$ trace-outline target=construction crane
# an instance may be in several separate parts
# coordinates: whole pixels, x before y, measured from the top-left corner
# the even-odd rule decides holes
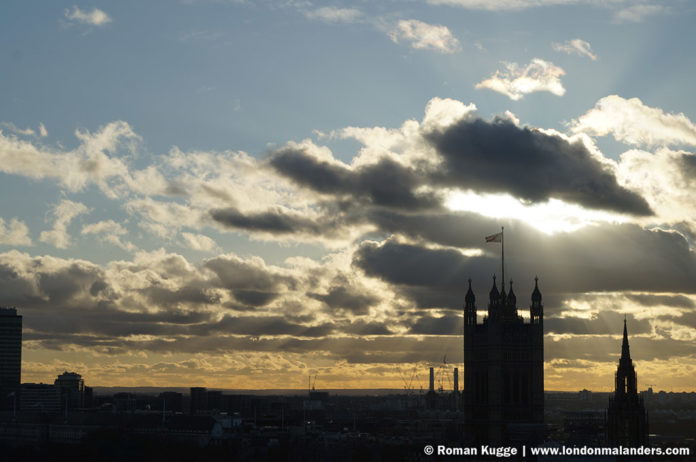
[[[399,370],[402,379],[404,383],[404,389],[409,396],[413,391],[413,382],[416,377],[419,366],[417,363],[413,368],[410,375],[408,379],[402,370]]]
[[[448,381],[448,390],[452,388],[452,379],[449,373],[447,365],[447,354],[445,354],[443,358],[442,364],[438,371],[438,391],[442,393],[444,390],[445,383],[444,382],[443,376],[446,376]]]

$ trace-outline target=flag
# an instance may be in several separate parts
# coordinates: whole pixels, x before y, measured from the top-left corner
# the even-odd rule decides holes
[[[501,232],[499,233],[498,233],[491,235],[485,237],[485,241],[488,243],[489,242],[502,242],[503,233]]]

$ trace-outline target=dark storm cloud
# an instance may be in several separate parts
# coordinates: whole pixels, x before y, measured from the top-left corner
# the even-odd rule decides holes
[[[292,215],[279,210],[275,210],[257,213],[249,213],[245,214],[234,208],[233,207],[222,209],[215,209],[210,211],[211,217],[217,222],[227,227],[235,228],[250,231],[266,232],[274,234],[303,233],[318,233],[322,231],[322,226],[314,220],[297,215]]]
[[[394,234],[403,234],[416,239],[429,241],[443,245],[467,248],[477,248],[482,246],[482,237],[501,227],[497,220],[486,218],[478,214],[465,212],[406,213],[387,210],[374,209],[366,211],[366,218],[382,230]]]
[[[583,336],[575,336],[555,341],[545,341],[544,350],[545,361],[556,359],[582,359],[594,361],[618,363],[621,352],[623,322],[621,324],[615,337],[591,335]],[[667,338],[636,337],[632,335],[632,329],[629,324],[628,328],[630,351],[632,361],[649,361],[658,359],[663,360],[696,354],[696,344],[691,341],[683,341]]]
[[[228,289],[233,289],[267,291],[278,288],[283,285],[290,287],[294,287],[296,283],[295,279],[290,276],[277,273],[270,270],[261,264],[252,263],[234,256],[221,255],[206,261],[204,267],[212,271],[217,275],[221,287]]]
[[[308,337],[322,337],[331,334],[334,330],[334,325],[330,323],[326,323],[314,326],[308,326],[292,322],[283,317],[277,316],[240,316],[238,317],[226,316],[223,319],[214,323],[194,326],[189,330],[192,334],[200,336],[206,336],[212,333],[218,333],[255,336],[285,336]]]
[[[235,299],[246,305],[263,306],[279,296],[282,287],[294,288],[298,282],[292,277],[274,272],[259,264],[254,264],[233,256],[219,256],[205,262],[204,267],[214,272],[218,278],[220,287],[228,289]]]
[[[270,165],[277,171],[301,185],[322,193],[342,193],[349,192],[354,189],[354,174],[350,169],[340,165],[323,161],[308,153],[305,149],[287,147],[275,152],[269,159]]]
[[[669,316],[661,316],[660,319],[663,320],[668,320],[673,322],[676,324],[688,327],[696,330],[696,311],[691,310],[683,312],[680,316],[667,315]]]
[[[78,263],[74,263],[56,271],[38,272],[38,285],[39,291],[50,299],[53,303],[60,304],[80,293],[86,290],[91,291],[95,284],[105,284],[101,279],[104,277],[103,272],[97,267]]]
[[[645,199],[619,185],[614,175],[595,159],[581,142],[571,143],[559,136],[551,135],[527,128],[521,128],[506,120],[499,119],[489,122],[479,119],[466,119],[441,131],[434,131],[425,135],[445,160],[444,169],[432,176],[437,183],[484,192],[508,192],[515,196],[528,201],[541,202],[554,198],[596,209],[604,209],[639,215],[652,215],[651,210]]]
[[[381,323],[377,322],[364,321],[359,319],[353,321],[346,325],[340,324],[340,331],[347,334],[366,335],[392,335],[393,333],[388,327]]]
[[[298,184],[320,193],[338,196],[349,196],[355,199],[365,200],[374,205],[393,208],[414,209],[440,208],[440,198],[429,193],[416,193],[414,189],[428,182],[422,173],[408,168],[390,159],[384,158],[377,163],[352,169],[317,158],[305,149],[295,148],[283,148],[273,154],[269,160],[271,166],[279,173],[289,178]]]
[[[451,286],[445,290],[435,289],[429,286],[408,286],[402,288],[402,293],[410,299],[420,308],[445,308],[454,309],[463,307],[463,295],[462,288],[466,287],[465,282],[459,281],[459,285]],[[482,289],[480,282],[477,288]],[[464,270],[460,275],[461,277],[464,273]]]
[[[696,181],[696,155],[691,153],[683,153],[679,160],[679,164],[682,169],[683,177],[688,181]]]
[[[69,338],[76,337],[75,344],[82,344],[82,339],[96,340],[119,339],[133,335],[148,335],[168,337],[188,334],[192,325],[212,323],[211,313],[201,312],[188,312],[169,310],[152,313],[131,313],[120,310],[110,303],[97,303],[92,307],[81,306],[73,307],[61,307],[54,311],[32,308],[23,308],[25,329],[27,332],[26,339],[49,340],[59,335],[65,335]]]
[[[611,170],[595,158],[581,142],[570,142],[560,136],[547,134],[528,128],[521,128],[506,120],[498,119],[490,121],[470,117],[442,130],[423,134],[425,140],[431,144],[445,161],[436,171],[429,165],[407,167],[384,156],[377,163],[352,168],[338,163],[320,159],[305,147],[285,147],[273,153],[268,163],[278,172],[304,187],[339,198],[347,195],[370,204],[399,210],[436,210],[441,208],[441,198],[435,193],[416,193],[417,188],[424,185],[435,188],[451,187],[482,192],[506,192],[525,201],[542,202],[555,198],[595,209],[602,209],[637,215],[651,215],[652,211],[643,197],[620,186]]]
[[[593,334],[597,334],[616,335],[619,327],[622,329],[624,316],[623,314],[611,311],[600,312],[591,319],[570,316],[561,318],[557,317],[544,317],[544,329],[546,333],[565,334],[578,334],[582,335]],[[628,319],[632,334],[648,334],[652,332],[652,328],[648,319],[637,320],[633,316],[629,316]]]
[[[227,335],[220,330],[210,335],[187,335],[169,339],[162,337],[148,340],[65,333],[58,333],[51,337],[28,334],[27,340],[38,342],[42,347],[57,350],[68,350],[74,345],[90,348],[103,353],[114,354],[138,351],[152,351],[164,353],[206,353],[253,352],[324,353],[326,358],[354,363],[407,363],[425,361],[439,364],[445,354],[452,362],[461,361],[461,336],[405,337],[396,335],[364,334],[369,336],[334,337],[325,335],[333,327],[329,324],[310,327],[295,325],[279,319],[261,320],[254,320],[251,326],[256,332],[251,335]],[[225,329],[235,329],[233,320],[227,320]],[[282,336],[288,331],[298,332],[296,336]],[[270,331],[278,332],[280,336],[263,335]],[[239,330],[248,329],[240,323]]]
[[[276,292],[269,292],[257,290],[249,290],[239,289],[233,291],[234,298],[240,302],[248,306],[253,306],[257,307],[266,305],[278,297],[280,294]]]
[[[611,291],[672,292],[694,293],[696,289],[693,282],[696,278],[696,258],[680,234],[658,230],[647,230],[635,225],[604,224],[586,227],[571,233],[558,233],[549,236],[519,222],[506,220],[506,280],[514,279],[519,308],[528,305],[535,275],[540,276],[540,286],[547,302],[578,293]],[[435,249],[417,244],[405,244],[392,239],[380,243],[364,242],[353,255],[353,265],[367,274],[395,285],[402,294],[408,296],[421,307],[460,307],[465,293],[467,278],[472,277],[479,308],[485,308],[493,272],[500,278],[500,244],[482,244],[484,236],[499,229],[500,222],[473,214],[431,215],[405,215],[390,213],[388,217],[389,230],[422,240],[461,247],[477,246],[487,252],[483,255],[468,257],[453,249]],[[456,226],[457,232],[441,231],[445,222]],[[550,310],[559,309],[555,306],[547,305]],[[382,221],[386,214],[379,214]]]
[[[463,331],[463,320],[461,315],[449,314],[441,317],[423,316],[417,319],[409,329],[409,333],[414,334],[437,335],[461,335]]]
[[[152,302],[159,306],[171,306],[186,303],[208,305],[219,303],[220,297],[217,293],[202,287],[197,287],[193,285],[188,285],[174,289],[170,289],[154,285],[139,291],[144,295]]]
[[[666,295],[644,294],[626,294],[625,297],[644,306],[653,306],[658,305],[681,308],[694,308],[696,305],[690,298],[682,295]]]
[[[222,209],[214,209],[209,212],[211,218],[216,222],[227,228],[231,228],[251,232],[267,233],[277,235],[305,234],[314,236],[331,237],[344,233],[348,227],[365,221],[360,208],[354,201],[346,200],[344,201],[326,201],[317,203],[316,207],[319,212],[316,217],[309,217],[296,213],[286,212],[280,209],[270,209],[263,212],[255,212],[243,213],[233,207]]]
[[[432,249],[415,245],[398,243],[392,239],[380,244],[371,242],[363,243],[354,255],[353,264],[362,269],[367,275],[377,277],[396,285],[415,286],[421,286],[436,289],[458,289],[471,273],[476,263],[480,263],[480,258],[466,258],[459,251],[447,249]],[[485,259],[490,261],[486,266],[493,269],[493,259]]]
[[[320,293],[310,292],[306,295],[310,297],[323,302],[333,311],[340,310],[345,310],[356,315],[367,314],[370,307],[379,302],[378,298],[372,294],[366,293],[364,289],[358,289],[352,286],[349,280],[343,276],[339,276],[333,280],[331,286],[326,293]]]

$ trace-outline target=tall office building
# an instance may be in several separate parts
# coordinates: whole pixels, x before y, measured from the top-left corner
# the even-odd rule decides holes
[[[511,282],[508,294],[504,288],[499,293],[494,277],[488,307],[488,314],[481,323],[477,323],[477,310],[470,280],[464,308],[464,385],[463,402],[469,436],[479,442],[491,444],[533,442],[543,434],[544,381],[543,376],[543,310],[541,293],[536,283],[532,294],[528,323],[517,312],[516,299]]]
[[[12,308],[0,308],[0,409],[14,409],[19,402],[21,375],[22,326],[22,316],[17,315],[16,309]]]

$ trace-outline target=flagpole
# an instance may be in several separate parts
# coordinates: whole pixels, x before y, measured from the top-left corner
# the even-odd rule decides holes
[[[504,227],[501,227],[501,237],[502,267],[502,287],[501,291],[505,291],[505,287],[504,266]]]

